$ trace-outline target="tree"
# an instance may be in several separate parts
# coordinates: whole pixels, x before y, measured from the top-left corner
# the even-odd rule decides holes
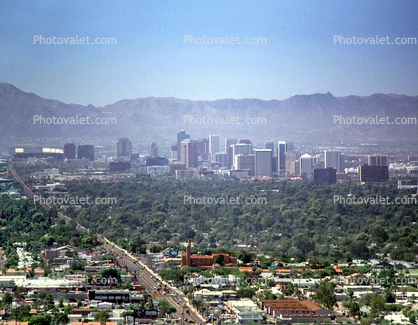
[[[109,269],[103,269],[100,271],[100,275],[105,278],[115,278],[118,282],[119,283],[121,282],[121,278],[119,270],[111,268]]]
[[[108,321],[110,317],[107,311],[103,310],[101,311],[95,315],[94,319],[95,321],[99,321],[103,324],[107,322]]]
[[[289,282],[286,286],[284,290],[284,294],[288,296],[293,294],[295,290],[295,288],[292,283]]]
[[[255,293],[256,289],[254,288],[242,288],[236,291],[236,297],[241,298],[251,298]]]
[[[61,325],[60,324],[64,325],[68,323],[69,322],[69,318],[67,314],[63,312],[60,312],[56,317],[56,321],[57,325]]]
[[[379,317],[381,311],[384,309],[385,305],[385,300],[383,296],[379,294],[373,294],[372,300],[371,301],[371,305],[370,314],[371,318],[376,319]]]
[[[351,303],[350,312],[351,316],[354,317],[359,314],[360,308],[359,304],[357,302],[353,302]]]
[[[49,315],[42,315],[44,316],[40,316],[33,318],[29,321],[29,325],[50,325],[52,320],[51,316]]]
[[[224,266],[224,256],[222,255],[218,255],[215,259],[215,264],[220,264],[218,265]]]
[[[320,303],[326,308],[330,310],[334,310],[333,309],[336,304],[336,296],[334,290],[335,283],[334,285],[334,283],[329,281],[330,280],[324,280],[326,281],[321,281],[319,285],[317,283],[314,289],[315,294],[311,297],[317,302]]]

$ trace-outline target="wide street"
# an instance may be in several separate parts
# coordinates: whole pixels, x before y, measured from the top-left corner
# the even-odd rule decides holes
[[[116,262],[120,265],[125,265],[133,275],[137,276],[139,284],[143,286],[145,290],[160,300],[166,300],[177,309],[176,313],[172,315],[172,319],[181,319],[176,323],[181,324],[181,320],[184,316],[184,323],[191,323],[202,324],[207,321],[189,305],[187,296],[180,290],[170,285],[164,281],[154,272],[137,258],[125,250],[117,246],[102,236],[98,236],[99,239],[103,241],[103,246],[108,252],[113,254]],[[162,289],[165,285],[169,290],[164,295]],[[184,308],[184,313],[182,316],[182,311]],[[161,290],[158,290],[160,284]]]

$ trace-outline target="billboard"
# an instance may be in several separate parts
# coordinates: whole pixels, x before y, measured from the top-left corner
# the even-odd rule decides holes
[[[158,317],[158,311],[156,310],[135,310],[134,313],[134,317],[137,318],[154,318]]]
[[[179,252],[176,250],[167,250],[163,252],[163,256],[172,257],[177,257]]]

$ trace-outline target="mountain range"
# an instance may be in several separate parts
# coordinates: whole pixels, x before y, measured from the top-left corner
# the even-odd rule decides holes
[[[32,93],[25,92],[8,83],[0,83],[0,136],[2,140],[0,150],[4,152],[8,145],[12,145],[21,139],[60,138],[76,138],[127,137],[135,141],[155,141],[176,140],[176,133],[183,128],[194,138],[206,137],[210,134],[219,134],[223,137],[246,138],[256,141],[275,140],[283,139],[313,143],[406,142],[418,137],[418,96],[411,96],[392,94],[375,94],[368,96],[335,97],[330,93],[323,94],[297,95],[284,100],[236,99],[223,99],[211,101],[197,101],[173,98],[157,98],[153,97],[124,100],[101,107],[66,104],[56,100],[42,98]],[[97,118],[112,119],[117,124],[71,124],[71,118],[79,120],[84,117],[93,121]],[[396,118],[416,118],[408,124],[399,125],[394,122]],[[59,124],[40,124],[41,117],[46,119],[55,117]],[[353,116],[364,122],[360,125],[348,124]],[[339,117],[346,118],[346,124],[339,123]],[[382,121],[383,117],[385,124],[371,124]]]

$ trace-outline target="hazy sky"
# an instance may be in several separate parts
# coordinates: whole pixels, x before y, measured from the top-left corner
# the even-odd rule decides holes
[[[418,4],[417,0],[405,1],[278,1],[198,1],[158,1],[154,0],[138,1],[18,1],[0,1],[0,81],[10,83],[25,91],[69,103],[104,105],[120,100],[154,96],[209,100],[227,98],[285,99],[294,95],[331,92],[334,96],[357,95],[369,95],[375,93],[394,93],[418,96],[418,44],[406,45],[334,44],[334,34],[346,38],[373,38],[390,37],[389,42],[395,42],[395,38],[418,38]],[[117,45],[46,45],[34,44],[35,35],[50,38],[89,37],[92,43],[97,37],[116,38]],[[239,38],[242,43],[247,38],[264,38],[268,44],[213,45],[184,44],[184,36],[222,41],[226,36]]]

